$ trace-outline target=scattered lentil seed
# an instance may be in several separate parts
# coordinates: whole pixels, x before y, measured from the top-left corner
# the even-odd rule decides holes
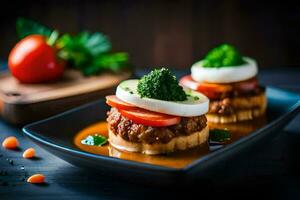
[[[45,182],[45,176],[42,174],[35,174],[31,176],[27,179],[28,184],[29,183],[36,184],[40,184]]]
[[[34,157],[35,155],[35,149],[33,148],[29,148],[25,150],[23,154],[23,158],[29,159]]]
[[[12,136],[5,138],[3,142],[2,141],[2,146],[7,149],[14,149],[18,147],[19,146],[19,142],[17,138],[13,136]]]

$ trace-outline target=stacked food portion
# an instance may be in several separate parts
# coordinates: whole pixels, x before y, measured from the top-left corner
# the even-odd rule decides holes
[[[209,101],[207,97],[200,93],[189,89],[183,89],[179,84],[175,77],[168,69],[162,68],[153,71],[139,80],[131,80],[123,81],[117,88],[116,95],[106,96],[107,104],[112,107],[108,114],[107,122],[108,122],[110,144],[117,149],[132,152],[141,152],[147,154],[156,154],[167,153],[179,150],[183,150],[197,146],[207,142],[209,133],[206,116],[209,106]]]
[[[249,120],[261,116],[265,113],[267,102],[265,94],[265,87],[260,86],[256,77],[258,70],[255,60],[248,57],[244,57],[232,46],[227,44],[223,44],[211,50],[204,58],[204,59],[194,64],[191,69],[191,75],[184,76],[180,81],[180,84],[185,87],[201,92],[207,96],[210,100],[209,111],[207,115],[206,115],[209,122],[218,123],[230,123],[240,121]]]

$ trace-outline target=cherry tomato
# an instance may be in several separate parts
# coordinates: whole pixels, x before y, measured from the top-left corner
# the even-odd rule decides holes
[[[131,120],[136,123],[141,124],[148,126],[161,127],[169,126],[177,124],[180,122],[181,118],[177,116],[173,116],[159,113],[150,111],[144,109],[138,108],[134,108],[129,110],[118,109],[119,112],[125,117]]]
[[[106,102],[109,106],[114,107],[118,109],[128,109],[126,110],[130,109],[135,108],[137,107],[133,105],[125,102],[121,100],[114,95],[108,95],[110,96],[106,96]]]
[[[8,61],[8,65],[11,72],[13,76],[17,78],[20,82],[29,83],[37,83],[49,81],[54,80],[62,76],[64,69],[64,63],[58,60],[56,56],[56,52],[54,48],[50,46],[46,43],[46,38],[41,35],[29,35],[16,44],[16,45],[11,51],[9,55]]]

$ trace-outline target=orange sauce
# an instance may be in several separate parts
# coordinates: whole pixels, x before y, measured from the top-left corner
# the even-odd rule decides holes
[[[147,155],[139,153],[126,152],[120,151],[107,144],[103,146],[93,146],[82,144],[81,141],[90,135],[100,134],[108,138],[107,122],[102,121],[91,125],[83,129],[75,135],[74,142],[77,147],[82,150],[90,153],[103,155],[107,156],[116,157],[122,159],[151,164],[170,167],[177,168],[183,168],[194,161],[206,155],[210,152],[208,143],[198,147],[183,151],[176,152],[164,155]],[[240,123],[230,124],[209,124],[210,128],[228,129],[231,133],[231,140],[226,144],[233,142],[242,137],[252,132],[265,124],[266,120],[258,119],[254,121]]]

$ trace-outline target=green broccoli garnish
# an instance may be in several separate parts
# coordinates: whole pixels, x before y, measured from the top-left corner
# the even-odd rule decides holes
[[[238,66],[244,64],[245,62],[243,59],[243,58],[236,48],[228,44],[223,44],[221,45],[216,47],[209,51],[205,57],[204,56],[204,60],[203,67],[212,67],[217,68],[229,66]]]
[[[156,69],[152,71],[148,74],[143,76],[139,81],[137,87],[137,91],[139,95],[143,98],[144,97],[169,101],[183,101],[187,99],[186,93],[184,92],[183,88],[179,85],[177,80],[175,76],[171,73],[171,71],[165,68],[160,68],[162,69]]]

